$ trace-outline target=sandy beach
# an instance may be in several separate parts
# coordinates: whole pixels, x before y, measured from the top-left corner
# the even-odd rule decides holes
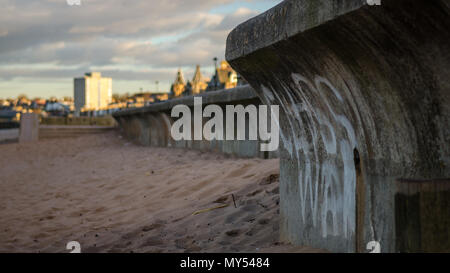
[[[33,144],[0,144],[0,252],[68,252],[65,245],[70,241],[79,241],[82,252],[317,252],[307,247],[296,247],[279,242],[279,225],[278,194],[279,160],[239,159],[217,154],[188,150],[137,146],[125,140],[115,132],[64,139],[43,140]]]

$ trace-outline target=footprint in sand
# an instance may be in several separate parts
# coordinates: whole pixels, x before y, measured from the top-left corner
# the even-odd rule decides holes
[[[247,194],[246,196],[248,197],[252,197],[258,194],[259,193],[260,193],[264,190],[260,189],[258,189],[252,192]]]
[[[152,236],[146,239],[144,243],[139,246],[141,247],[154,246],[163,245],[164,243],[164,242],[159,235],[155,236]]]
[[[155,229],[159,229],[164,227],[166,223],[163,221],[159,222],[156,222],[149,225],[143,227],[142,230],[143,232],[147,232]]]
[[[247,173],[247,172],[252,165],[250,164],[243,164],[239,169],[232,171],[226,176],[226,178],[230,178],[242,176]]]
[[[168,198],[170,197],[181,188],[177,186],[175,187],[173,187],[166,191],[162,193],[161,197],[164,198]],[[184,191],[183,194],[184,196]]]
[[[259,185],[266,185],[271,184],[275,182],[279,181],[279,174],[270,174],[270,175],[264,178],[260,181]]]
[[[233,229],[235,230],[230,230],[225,232],[226,235],[231,237],[235,237],[239,235],[240,234],[240,230],[238,229]]]
[[[213,182],[213,178],[207,178],[209,179],[204,179],[204,180],[189,188],[190,191],[194,191],[194,192],[199,190],[203,188],[209,184],[211,184]]]

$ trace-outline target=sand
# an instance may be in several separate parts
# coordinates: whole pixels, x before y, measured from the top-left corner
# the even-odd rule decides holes
[[[296,247],[279,242],[279,195],[278,191],[279,159],[238,159],[219,154],[179,149],[144,147],[129,143],[115,132],[105,134],[83,136],[76,138],[45,140],[32,144],[13,143],[0,145],[0,252],[68,252],[65,245],[70,241],[79,241],[83,252],[317,252],[307,247]],[[213,210],[206,209],[220,207]]]

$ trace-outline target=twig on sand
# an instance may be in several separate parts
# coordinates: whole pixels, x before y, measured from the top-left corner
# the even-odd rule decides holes
[[[232,197],[235,208],[237,208],[235,200],[234,194],[232,194]]]
[[[222,205],[206,209],[196,211],[191,215],[195,215],[199,214],[213,210],[226,207],[228,206],[228,204],[224,204]]]

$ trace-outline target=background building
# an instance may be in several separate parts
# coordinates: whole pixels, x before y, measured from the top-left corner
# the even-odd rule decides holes
[[[198,65],[197,64],[196,68],[191,84],[191,91],[192,95],[198,94],[206,90],[207,86],[207,79],[204,78],[200,70],[200,66]]]
[[[112,78],[107,78],[101,77],[101,73],[97,72],[93,72],[89,73],[86,73],[84,77],[74,79],[74,93],[75,111],[78,116],[80,112],[86,110],[97,110],[106,109],[108,105],[112,100]]]
[[[207,91],[211,91],[223,89],[228,89],[235,88],[238,84],[238,78],[237,74],[226,61],[222,61],[220,65],[220,67],[215,69],[215,73],[212,78],[210,82],[208,84]]]
[[[175,80],[171,87],[170,94],[171,97],[178,97],[182,95],[185,90],[186,84],[184,77],[181,71],[181,69],[179,69]]]
[[[178,71],[174,82],[171,86],[170,93],[170,98],[173,98],[183,96],[196,95],[207,91],[211,91],[225,89],[229,89],[234,88],[241,83],[245,83],[242,78],[240,81],[237,74],[226,61],[222,61],[219,67],[215,67],[214,74],[211,79],[205,78],[202,74],[200,70],[200,66],[197,64],[192,81],[185,82],[183,74],[180,68]]]

